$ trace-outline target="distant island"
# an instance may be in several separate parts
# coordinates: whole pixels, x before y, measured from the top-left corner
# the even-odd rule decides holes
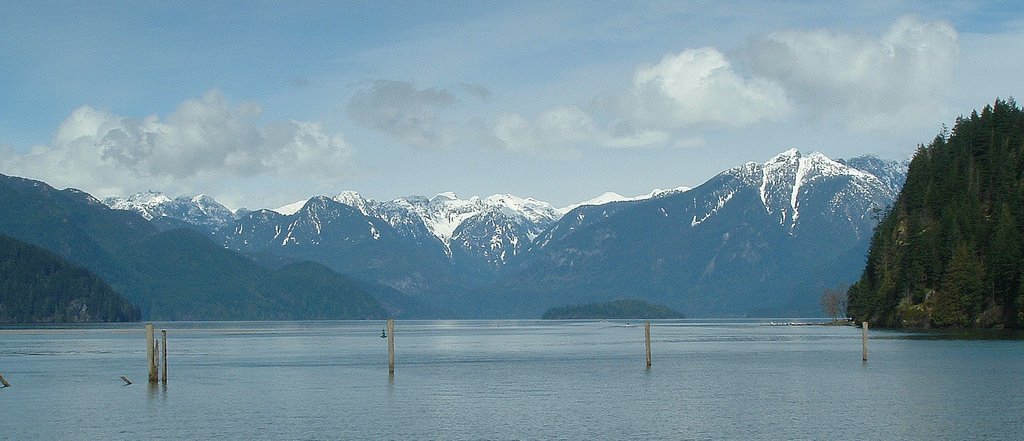
[[[651,304],[640,300],[630,299],[625,299],[608,302],[600,302],[552,308],[548,309],[543,315],[542,319],[682,319],[684,315],[666,306]]]

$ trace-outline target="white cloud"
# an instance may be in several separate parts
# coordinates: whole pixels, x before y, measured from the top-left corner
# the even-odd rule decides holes
[[[256,103],[243,103],[233,107],[219,91],[213,90],[198,98],[188,99],[162,121],[157,115],[138,118],[120,116],[86,106],[74,110],[58,128],[50,145],[40,145],[23,154],[11,152],[0,158],[0,168],[9,173],[41,179],[57,186],[75,186],[100,195],[118,194],[150,188],[161,188],[170,191],[195,191],[200,183],[225,178],[245,179],[254,177],[300,175],[307,178],[330,179],[346,172],[349,166],[350,148],[341,136],[328,134],[318,123],[291,121],[263,124],[260,120],[261,109]]]
[[[950,23],[942,21],[925,22],[911,15],[898,19],[884,34],[874,37],[827,30],[784,30],[754,39],[736,52],[736,63],[714,47],[692,48],[664,56],[659,63],[637,67],[630,85],[619,92],[596,98],[588,111],[575,106],[551,107],[531,120],[518,115],[499,116],[492,133],[499,146],[516,152],[547,151],[555,147],[572,148],[586,144],[606,147],[679,146],[702,145],[701,131],[718,128],[741,128],[767,121],[783,121],[798,112],[809,119],[836,118],[852,129],[893,130],[914,126],[930,126],[945,115],[946,96],[959,58],[958,34]]]
[[[573,151],[576,144],[593,138],[597,130],[591,117],[580,108],[573,106],[561,106],[545,110],[531,121],[517,114],[502,114],[497,117],[493,135],[501,149],[516,152],[546,153],[551,154],[561,151],[565,152]]]
[[[578,155],[578,147],[586,144],[621,148],[638,147],[664,143],[668,140],[668,134],[660,131],[619,131],[614,127],[603,127],[596,123],[589,113],[576,106],[557,106],[543,111],[530,121],[519,114],[503,114],[498,116],[491,136],[491,145],[506,151],[525,153],[539,153],[550,156]]]
[[[745,78],[735,72],[726,57],[715,48],[706,47],[697,49],[688,49],[677,54],[665,56],[659,64],[639,68],[634,75],[633,88],[628,100],[632,102],[632,108],[626,107],[627,116],[642,125],[670,129],[680,129],[709,124],[731,127],[742,127],[764,120],[780,119],[789,113],[790,107],[786,94],[780,86],[762,78]]]
[[[779,31],[754,40],[738,54],[742,64],[753,72],[778,82],[792,99],[813,114],[824,114],[846,119],[850,127],[858,129],[893,129],[912,124],[933,124],[942,113],[941,106],[958,60],[958,35],[952,25],[943,21],[925,22],[911,16],[898,19],[881,37],[871,37],[824,30],[808,31]]]
[[[661,145],[692,146],[701,144],[690,137],[673,141],[679,131],[700,126],[740,127],[766,120],[780,119],[790,112],[790,105],[783,90],[776,84],[760,78],[744,78],[734,71],[722,53],[713,48],[699,48],[668,55],[658,64],[639,67],[635,72],[632,85],[626,92],[596,100],[597,113],[607,117],[605,123],[598,122],[593,115],[577,106],[559,106],[546,109],[531,121],[519,115],[503,115],[498,118],[492,133],[498,146],[510,151],[523,152],[549,152],[553,149],[571,149],[582,144],[616,148],[631,148]]]
[[[411,83],[388,80],[376,80],[369,89],[359,91],[350,100],[347,106],[347,116],[359,124],[379,131],[413,147],[422,148],[442,148],[452,145],[457,139],[457,126],[443,118],[443,112],[453,107],[456,102],[455,96],[445,89],[418,89]]]

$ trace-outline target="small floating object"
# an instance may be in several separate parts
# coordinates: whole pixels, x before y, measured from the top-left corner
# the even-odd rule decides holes
[[[5,378],[0,373],[0,384],[2,384],[2,388],[6,388],[11,386]]]
[[[380,337],[383,338],[387,338],[387,334],[386,329],[382,329]]]
[[[125,376],[120,376],[120,379],[125,382],[125,385],[129,385],[133,383]]]

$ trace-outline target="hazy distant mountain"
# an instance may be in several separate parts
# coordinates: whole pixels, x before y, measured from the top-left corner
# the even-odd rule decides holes
[[[889,182],[867,172],[814,153],[805,156],[792,149],[762,164],[752,162],[726,171],[694,189],[660,198],[580,207],[566,214],[560,221],[540,236],[518,264],[521,270],[503,279],[500,286],[474,300],[481,303],[473,310],[494,311],[511,316],[536,316],[548,307],[629,297],[667,305],[690,316],[732,316],[813,315],[819,313],[817,300],[823,288],[855,280],[875,222],[873,211],[890,205],[895,195]]]
[[[277,254],[295,260],[313,260],[343,273],[381,282],[409,294],[432,293],[437,286],[458,286],[439,241],[433,238],[425,242],[404,234],[382,219],[366,215],[357,208],[320,195],[310,199],[299,211],[287,216],[268,210],[255,211],[240,219],[224,234],[226,247],[247,253]]]
[[[247,258],[212,241],[207,235],[180,228],[162,232],[136,212],[111,209],[85,193],[72,189],[58,191],[42,182],[0,175],[0,233],[43,248],[94,272],[140,309],[144,318],[155,319],[233,320],[256,319],[302,319],[325,318],[338,319],[381,318],[401,312],[424,316],[435,310],[390,289],[337,274],[325,268],[299,262],[268,269]],[[189,198],[206,207],[219,206],[201,198]],[[303,283],[286,284],[296,277],[303,279]],[[370,295],[381,296],[388,309]]]
[[[126,197],[107,197],[102,202],[113,209],[135,211],[144,218],[151,221],[163,231],[184,227],[195,227],[202,231],[212,234],[218,230],[233,223],[237,218],[235,213],[209,196],[205,195],[180,196],[172,199],[162,193],[150,191],[136,194]]]
[[[854,280],[879,212],[891,203],[904,180],[906,165],[866,156],[838,162],[818,153],[804,155],[792,149],[764,163],[748,163],[726,171],[697,187],[657,190],[645,196],[625,197],[611,193],[560,210],[534,199],[505,195],[461,199],[449,192],[430,197],[413,196],[380,202],[349,192],[314,198],[274,210],[259,210],[234,217],[216,201],[148,194],[109,199],[110,204],[205,232],[213,231],[227,249],[239,251],[275,268],[309,259],[346,274],[385,284],[421,302],[469,316],[535,317],[548,307],[629,297],[665,304],[690,316],[725,315],[817,315],[820,290]]]
[[[440,248],[455,269],[467,277],[489,279],[504,267],[508,260],[522,252],[536,236],[561,216],[550,204],[531,199],[507,195],[495,195],[484,198],[474,197],[467,200],[458,198],[454,193],[442,193],[431,198],[413,196],[382,202],[366,199],[354,192],[344,192],[331,199],[357,210],[368,218],[383,220],[393,227],[398,234],[411,242],[428,249]],[[286,213],[292,211],[296,204],[280,209]]]
[[[115,251],[124,244],[141,240],[157,232],[157,228],[135,213],[110,209],[88,194],[75,189],[57,190],[42,182],[16,177],[0,175],[0,222],[0,233],[4,234],[55,253],[77,265],[86,267],[110,283],[126,276],[115,255]]]
[[[613,192],[606,192],[594,198],[582,202],[571,204],[565,207],[558,209],[558,212],[563,215],[581,206],[594,206],[603,205],[614,202],[629,201],[633,201],[658,198],[688,191],[690,187],[682,186],[666,190],[656,189],[645,195],[629,197],[623,196]]]

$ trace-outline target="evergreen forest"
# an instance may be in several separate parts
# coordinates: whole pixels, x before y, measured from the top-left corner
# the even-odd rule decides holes
[[[0,234],[0,323],[46,323],[135,321],[139,319],[139,311],[101,279],[87,270],[70,263],[57,255],[43,249]]]
[[[884,215],[875,230],[862,277],[848,290],[848,311],[853,319],[887,327],[1020,328],[1024,320],[1024,281],[1021,274],[1024,269],[1024,111],[1011,99],[996,102],[957,120],[950,131],[945,128],[926,146],[919,147],[910,163],[906,182],[898,198]]]

